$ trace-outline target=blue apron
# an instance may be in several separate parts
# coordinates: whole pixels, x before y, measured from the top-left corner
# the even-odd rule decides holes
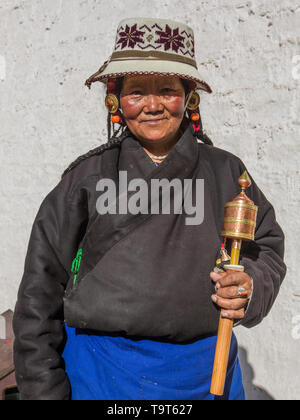
[[[66,326],[67,340],[63,355],[65,362],[65,368],[71,385],[72,395],[72,400],[212,400],[216,398],[209,393],[216,341],[216,337],[210,337],[187,344],[177,344],[141,339],[134,340],[118,336],[93,335],[81,330],[70,328]],[[230,352],[225,392],[223,399],[228,400],[244,400],[245,397],[240,366],[237,354],[238,350],[236,337],[233,335]]]

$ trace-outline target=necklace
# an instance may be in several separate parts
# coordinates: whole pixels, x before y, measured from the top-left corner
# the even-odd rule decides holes
[[[169,154],[163,156],[159,156],[149,155],[151,158],[152,159],[163,161],[168,155]]]

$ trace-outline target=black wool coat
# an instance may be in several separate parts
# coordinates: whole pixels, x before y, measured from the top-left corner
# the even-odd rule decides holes
[[[138,141],[128,131],[118,146],[101,153],[92,153],[65,175],[55,189],[44,200],[34,222],[25,263],[25,268],[17,299],[14,318],[16,376],[22,399],[69,399],[70,388],[61,356],[64,344],[64,323],[77,328],[130,337],[144,337],[181,343],[217,334],[219,311],[210,298],[215,290],[209,276],[214,266],[222,241],[221,234],[225,203],[233,199],[240,191],[237,181],[246,168],[239,158],[223,150],[197,142],[189,126],[167,158],[159,167],[155,166]],[[144,179],[149,187],[152,179],[182,180],[204,179],[204,220],[200,225],[187,225],[185,211],[180,214],[151,214],[151,198],[146,209],[140,214],[99,214],[96,209],[99,192],[96,187],[100,179],[111,179],[118,186],[120,171],[126,171],[129,180]],[[243,244],[240,263],[253,279],[254,291],[242,325],[249,328],[259,324],[269,312],[275,300],[286,272],[284,258],[284,235],[276,220],[273,207],[253,180],[252,186],[247,190],[247,194],[259,208],[255,241]],[[71,273],[71,266],[79,248],[83,251],[78,274]]]

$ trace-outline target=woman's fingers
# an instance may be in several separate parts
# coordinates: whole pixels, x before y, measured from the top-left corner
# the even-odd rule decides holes
[[[225,273],[223,274],[211,273],[210,275],[211,279],[216,283],[219,283],[221,287],[236,286],[240,286],[251,284],[251,279],[248,274],[244,272],[240,272],[236,271],[236,272]]]
[[[252,291],[252,280],[250,276],[243,272],[234,272],[230,273],[223,273],[219,274],[215,273],[211,273],[210,277],[215,282],[216,294],[212,295],[212,301],[222,309],[221,314],[222,317],[234,320],[239,319],[243,319],[245,316],[245,308],[249,298],[251,297]]]
[[[222,319],[223,318],[234,320],[243,319],[245,316],[245,310],[243,309],[239,309],[241,310],[225,310],[221,312]]]
[[[217,295],[220,297],[227,299],[235,299],[240,298],[247,299],[248,297],[248,293],[246,289],[236,286],[228,286],[230,287],[226,287],[222,288],[223,287],[216,288]]]
[[[252,280],[250,276],[246,273],[242,272],[233,272],[229,273],[224,273],[220,274],[212,273],[209,275],[216,285],[216,290],[219,296],[230,299],[237,298],[250,298],[252,293]]]
[[[217,295],[213,295],[212,298],[213,302],[220,307],[224,309],[235,310],[239,310],[245,307],[247,302],[246,300],[242,298],[230,299],[223,298]]]

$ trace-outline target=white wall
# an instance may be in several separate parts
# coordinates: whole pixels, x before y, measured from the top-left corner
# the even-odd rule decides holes
[[[0,312],[14,307],[17,291],[21,278],[29,235],[34,218],[43,198],[58,183],[62,170],[79,155],[105,141],[106,137],[102,89],[98,83],[90,92],[84,86],[85,79],[96,71],[111,53],[118,22],[124,17],[149,16],[179,20],[187,23],[195,29],[198,63],[203,76],[212,86],[214,94],[202,96],[202,117],[207,131],[217,146],[233,152],[243,160],[254,178],[276,209],[278,220],[286,234],[286,259],[288,273],[279,297],[269,317],[259,326],[252,330],[238,328],[236,332],[239,339],[248,398],[300,399],[300,364],[299,357],[300,335],[300,285],[297,274],[297,266],[299,247],[299,208],[300,54],[300,7],[296,0],[230,0],[186,1],[96,0],[0,0],[0,146],[1,154],[0,177],[0,228],[1,242],[0,265]]]

